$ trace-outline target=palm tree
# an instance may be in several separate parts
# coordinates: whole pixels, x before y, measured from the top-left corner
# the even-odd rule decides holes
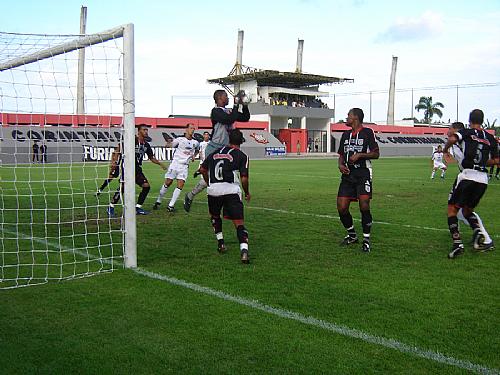
[[[500,136],[500,126],[496,126],[497,119],[493,120],[493,122],[490,122],[488,118],[484,123],[484,128],[487,129],[491,129],[495,131],[495,135],[498,136]]]
[[[415,107],[416,111],[424,110],[424,123],[430,124],[433,116],[436,115],[440,118],[442,118],[443,114],[440,108],[444,108],[444,105],[440,102],[432,103],[432,97],[427,97],[423,96],[419,98],[419,103]]]

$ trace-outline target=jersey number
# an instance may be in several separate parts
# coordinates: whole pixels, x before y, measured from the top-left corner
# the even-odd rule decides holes
[[[482,158],[482,154],[483,144],[481,143],[480,142],[477,146],[476,150],[476,154],[474,160],[472,161],[476,164],[479,164],[481,162]]]
[[[223,181],[224,177],[223,176],[223,168],[224,160],[220,160],[215,166],[215,168],[214,175],[217,180],[222,181]]]

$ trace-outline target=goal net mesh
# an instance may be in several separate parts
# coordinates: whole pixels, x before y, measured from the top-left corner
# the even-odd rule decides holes
[[[96,196],[97,191],[109,174],[109,160],[113,150],[123,137],[123,37],[107,36],[84,48],[78,48],[80,42],[88,37],[75,35],[44,35],[0,33],[0,289],[42,284],[54,280],[62,280],[95,275],[121,267],[124,253],[124,221],[118,206],[115,218],[108,215],[107,208],[111,197],[119,187],[121,178],[113,178],[100,196]],[[77,116],[77,91],[79,75],[83,82],[83,112]],[[84,74],[79,74],[79,50],[83,50]]]

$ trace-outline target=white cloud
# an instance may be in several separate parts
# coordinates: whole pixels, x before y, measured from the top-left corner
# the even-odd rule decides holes
[[[394,24],[388,27],[386,31],[378,35],[376,40],[379,42],[398,42],[402,41],[427,39],[441,34],[443,27],[443,21],[440,15],[433,12],[428,11],[416,18],[398,18]]]

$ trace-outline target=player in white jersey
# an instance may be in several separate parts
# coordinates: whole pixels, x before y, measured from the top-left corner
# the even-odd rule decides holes
[[[464,171],[463,170],[462,162],[464,158],[464,153],[461,145],[455,143],[449,150],[449,154],[445,154],[445,159],[447,163],[452,163],[450,162],[456,161],[460,172]],[[479,215],[474,211],[473,214],[477,219],[480,228],[485,238],[484,241],[484,245],[487,247],[491,247],[493,243],[493,240],[485,228],[483,223]],[[453,134],[460,130],[466,128],[462,122],[454,122],[449,129],[449,134]],[[469,221],[464,217],[462,208],[460,209],[457,215],[457,218],[470,227]],[[456,178],[453,187],[458,183]]]
[[[184,208],[186,212],[189,212],[193,200],[195,196],[205,189],[207,185],[205,181],[201,175],[200,179],[193,189],[185,195],[184,204]],[[206,155],[206,149],[208,145],[210,140],[210,136],[209,132],[203,132],[203,140],[200,144],[200,167],[208,155]],[[193,175],[196,179],[196,177],[201,174],[200,169],[198,169]]]
[[[188,175],[189,163],[195,159],[199,151],[199,142],[192,138],[195,128],[194,124],[190,123],[186,125],[185,136],[176,138],[171,142],[167,143],[167,147],[171,147],[175,148],[172,161],[165,175],[165,181],[162,187],[161,187],[159,195],[153,207],[154,210],[157,210],[161,204],[162,199],[168,188],[172,183],[174,179],[177,180],[177,186],[167,207],[167,211],[174,212],[174,206],[183,188]]]
[[[210,139],[210,133],[206,130],[203,134],[203,140],[199,145],[199,166],[200,168],[203,162],[206,158],[206,149],[209,143]],[[197,176],[201,175],[199,168],[198,169],[193,175],[196,179]],[[199,178],[203,179],[203,176]]]
[[[440,144],[437,148],[437,150],[433,152],[431,159],[433,162],[433,167],[431,177],[431,179],[434,179],[435,173],[439,168],[441,171],[441,178],[444,179],[445,173],[447,169],[447,167],[445,163],[444,162],[444,154],[442,150],[442,146]]]

